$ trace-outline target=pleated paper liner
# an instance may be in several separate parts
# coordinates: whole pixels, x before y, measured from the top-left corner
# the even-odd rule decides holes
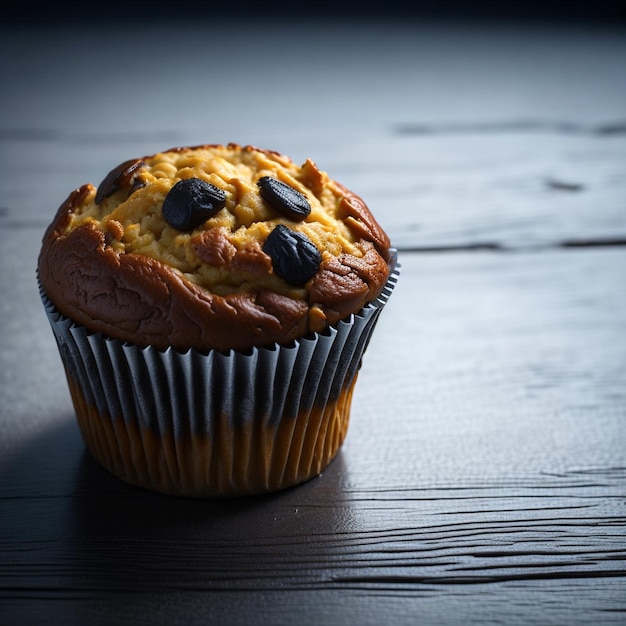
[[[130,484],[164,493],[192,497],[229,497],[265,493],[296,485],[320,473],[336,455],[347,433],[354,384],[374,327],[397,282],[400,268],[394,253],[395,266],[380,296],[356,314],[328,329],[287,345],[252,349],[249,353],[188,350],[184,352],[141,347],[91,332],[59,313],[40,287],[41,297],[57,342],[82,436],[90,453],[109,472]]]

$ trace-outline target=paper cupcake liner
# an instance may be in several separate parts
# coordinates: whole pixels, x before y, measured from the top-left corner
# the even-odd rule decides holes
[[[41,297],[58,346],[83,439],[94,458],[109,471],[128,483],[165,493],[194,497],[225,497],[269,492],[297,484],[319,474],[336,454],[347,432],[353,390],[364,353],[377,321],[397,282],[400,267],[395,258],[395,267],[379,297],[356,314],[321,333],[313,334],[286,346],[254,348],[248,353],[210,351],[206,354],[191,349],[184,352],[143,347],[93,333],[59,313],[40,287]]]

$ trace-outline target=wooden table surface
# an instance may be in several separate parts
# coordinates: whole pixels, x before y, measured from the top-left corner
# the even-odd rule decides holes
[[[0,312],[0,624],[16,624],[626,624],[626,32],[622,24],[453,21],[282,22],[233,20],[111,25],[4,25],[0,34]],[[119,161],[175,146],[229,140],[283,151],[300,163],[308,157],[365,198],[399,250],[403,273],[364,358],[346,443],[329,468],[307,484],[270,496],[228,501],[192,501],[158,495],[127,486],[101,470],[83,448],[54,340],[38,297],[34,268],[43,230],[69,192],[83,182],[97,182]]]

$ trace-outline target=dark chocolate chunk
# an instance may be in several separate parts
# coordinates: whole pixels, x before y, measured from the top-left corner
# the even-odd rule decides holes
[[[142,185],[137,185],[136,176],[137,172],[145,163],[139,159],[132,159],[122,163],[108,173],[98,187],[95,200],[96,204],[100,204],[106,198],[112,195],[122,188],[127,187],[133,192]]]
[[[305,219],[311,212],[311,208],[307,199],[302,193],[290,186],[274,178],[267,176],[263,176],[257,182],[261,195],[267,202],[284,216],[292,220],[301,221]]]
[[[322,258],[320,252],[305,234],[290,229],[280,223],[272,231],[267,238],[263,246],[263,251],[270,256],[275,273],[289,283],[295,285],[302,285],[315,275],[319,269]]]
[[[178,182],[171,188],[164,201],[162,209],[163,217],[169,225],[179,230],[187,231],[192,230],[214,215],[225,206],[226,196],[224,191],[205,181],[197,178],[190,178]]]

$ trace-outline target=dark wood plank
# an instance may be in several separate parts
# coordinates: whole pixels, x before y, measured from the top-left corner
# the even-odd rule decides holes
[[[626,257],[621,249],[507,254],[403,255],[403,277],[366,355],[346,446],[328,470],[308,484],[273,496],[225,502],[198,502],[168,498],[130,488],[103,473],[85,453],[73,420],[68,397],[56,393],[63,385],[62,372],[48,373],[52,393],[50,409],[19,416],[19,403],[13,402],[12,421],[27,420],[40,426],[2,456],[0,597],[9,617],[67,616],[67,607],[78,618],[111,620],[183,610],[190,618],[225,617],[236,605],[239,624],[255,615],[270,623],[285,623],[295,617],[306,624],[351,617],[366,623],[406,623],[413,615],[453,623],[586,623],[594,616],[603,623],[619,624],[624,613],[626,584],[623,501],[626,490],[624,447],[626,345],[614,341],[626,331],[626,292],[615,287],[623,277]],[[55,360],[50,344],[30,364],[35,376]],[[128,605],[110,606],[112,594],[128,597]]]

